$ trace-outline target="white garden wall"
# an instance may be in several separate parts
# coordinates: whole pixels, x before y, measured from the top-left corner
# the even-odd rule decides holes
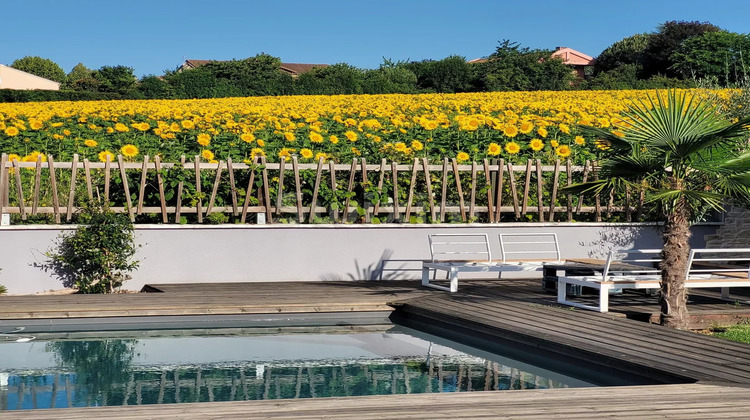
[[[645,248],[662,247],[658,230],[652,225],[641,224],[537,223],[506,223],[499,225],[246,225],[189,226],[177,225],[136,225],[136,235],[140,248],[136,257],[142,264],[125,285],[126,289],[139,290],[147,283],[237,282],[348,280],[370,280],[378,278],[378,270],[382,260],[408,260],[387,262],[383,277],[387,279],[418,278],[419,261],[429,257],[427,237],[429,233],[483,232],[489,234],[492,241],[497,242],[498,233],[543,232],[557,232],[561,246],[563,258],[584,257],[601,257],[611,248]],[[51,247],[59,234],[74,228],[69,226],[1,226],[0,234],[0,283],[6,286],[10,294],[27,294],[62,288],[62,283],[52,274],[37,266],[47,260],[43,253]],[[716,226],[698,226],[693,228],[692,247],[705,246],[704,236],[716,233]]]

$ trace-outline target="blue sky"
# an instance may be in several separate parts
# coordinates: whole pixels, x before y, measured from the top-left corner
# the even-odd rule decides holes
[[[68,72],[80,61],[92,70],[108,64],[133,67],[137,77],[149,74],[159,75],[178,66],[186,59],[243,59],[263,52],[280,58],[285,62],[334,64],[343,62],[362,68],[376,68],[385,58],[396,60],[440,59],[457,54],[469,59],[490,55],[502,38],[518,42],[524,47],[553,49],[557,46],[567,46],[593,56],[618,40],[636,33],[655,31],[658,24],[669,20],[708,21],[727,30],[742,33],[749,33],[750,0],[475,0],[450,1],[384,0],[375,1],[311,0],[259,1],[197,0],[0,0],[0,9],[4,15],[0,40],[0,64],[10,65],[14,60],[29,55],[50,58]]]

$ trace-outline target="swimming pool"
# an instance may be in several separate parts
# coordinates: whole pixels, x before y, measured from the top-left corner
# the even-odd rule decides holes
[[[31,337],[31,330],[16,333],[13,340],[0,341],[0,410],[118,405],[162,404],[173,403],[395,394],[465,392],[470,391],[594,386],[591,382],[535,366],[495,353],[490,353],[402,326],[365,323],[349,325],[270,327],[170,330],[144,330],[53,332],[34,332],[35,339],[24,342],[15,341],[20,337]]]

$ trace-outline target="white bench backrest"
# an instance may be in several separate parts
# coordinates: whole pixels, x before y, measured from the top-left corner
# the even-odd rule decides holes
[[[428,234],[432,262],[447,261],[485,261],[490,262],[492,258],[489,242],[488,234]]]
[[[602,278],[605,282],[611,275],[618,275],[629,272],[644,274],[656,274],[661,272],[659,265],[661,261],[661,249],[632,249],[630,250],[612,250],[608,253],[602,273]],[[617,269],[617,263],[627,264],[634,267],[627,270]],[[616,267],[612,267],[614,263]]]
[[[502,261],[513,260],[543,260],[551,262],[561,262],[561,256],[559,244],[556,233],[520,233],[518,234],[499,234],[501,254]]]
[[[692,249],[690,253],[689,262],[689,270],[687,274],[688,278],[692,275],[704,273],[729,274],[739,274],[744,275],[750,278],[750,248],[720,248],[716,249]]]

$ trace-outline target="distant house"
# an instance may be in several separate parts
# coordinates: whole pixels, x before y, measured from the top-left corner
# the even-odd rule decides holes
[[[585,54],[567,47],[556,47],[555,51],[551,54],[551,58],[558,58],[562,59],[563,63],[572,67],[575,73],[578,78],[584,78],[584,71],[585,67],[594,65],[595,59]],[[480,63],[487,62],[489,58],[477,58],[468,61],[468,63]]]
[[[0,64],[0,89],[29,90],[60,90],[60,83],[19,70],[11,67]]]
[[[550,56],[554,58],[561,58],[564,64],[572,66],[578,78],[584,78],[584,69],[588,66],[593,66],[595,62],[594,58],[585,54],[567,47],[556,47],[555,51]]]
[[[296,77],[315,68],[321,68],[328,67],[328,64],[314,64],[292,63],[281,63],[281,71],[291,75],[292,77]],[[178,71],[181,71],[196,68],[216,60],[199,60],[191,59],[186,61],[179,67]]]

